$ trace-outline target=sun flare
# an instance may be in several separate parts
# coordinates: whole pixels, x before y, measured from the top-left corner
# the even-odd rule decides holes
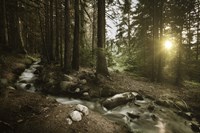
[[[170,50],[171,49],[173,45],[171,41],[167,40],[166,42],[165,40],[164,47],[168,50]]]

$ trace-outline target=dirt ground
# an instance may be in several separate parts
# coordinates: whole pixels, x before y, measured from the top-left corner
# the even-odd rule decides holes
[[[116,123],[112,122],[99,114],[92,111],[91,110],[88,116],[84,116],[80,122],[73,122],[71,126],[67,122],[66,118],[69,117],[69,113],[74,110],[75,107],[70,105],[62,105],[56,102],[55,99],[48,98],[45,96],[40,94],[34,93],[25,92],[24,90],[16,90],[8,89],[5,93],[4,97],[0,97],[0,126],[1,132],[6,133],[64,133],[86,133],[84,132],[92,133],[96,132],[97,133],[102,133],[102,131],[106,133],[124,133],[128,132],[125,126],[121,126]]]
[[[191,109],[195,111],[195,110],[198,111],[200,110],[200,84],[193,84],[189,82],[183,83],[183,85],[181,86],[176,86],[168,84],[162,83],[162,84],[147,82],[148,81],[143,81],[127,74],[113,73],[112,72],[111,76],[112,81],[106,81],[106,84],[110,84],[108,85],[113,86],[112,88],[116,89],[116,91],[124,92],[129,91],[135,91],[146,96],[156,100],[157,99],[162,98],[162,97],[174,100],[175,99],[180,100],[184,100]]]

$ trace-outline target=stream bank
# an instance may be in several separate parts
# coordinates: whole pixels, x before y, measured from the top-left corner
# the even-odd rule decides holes
[[[76,72],[70,75],[67,75],[53,71],[49,69],[44,69],[49,71],[47,76],[41,75],[44,85],[53,85],[48,87],[49,90],[55,90],[53,91],[49,91],[45,89],[45,92],[51,92],[58,91],[54,95],[58,94],[58,96],[49,96],[46,98],[54,99],[58,102],[66,106],[72,107],[78,104],[82,104],[89,108],[91,112],[95,111],[98,115],[102,115],[104,119],[109,119],[115,123],[121,124],[122,126],[126,125],[126,130],[132,132],[148,132],[157,133],[161,132],[191,133],[194,131],[198,131],[199,128],[193,116],[189,115],[190,113],[188,108],[183,102],[179,103],[175,103],[165,100],[159,100],[155,101],[136,92],[125,92],[118,94],[114,95],[118,91],[114,92],[111,88],[106,91],[112,90],[111,92],[106,95],[102,95],[102,87],[106,87],[97,85],[103,83],[109,79],[104,79],[104,77],[100,77],[101,79],[96,79],[93,72],[84,70],[85,71]],[[40,62],[35,62],[30,68],[25,70],[20,77],[16,85],[31,92],[34,92],[38,90],[43,91],[43,87],[38,89],[36,89],[40,86],[35,87],[35,81],[39,82],[41,79],[38,75],[37,70],[41,70],[40,65],[37,64]],[[59,81],[56,74],[61,74]],[[96,88],[90,88],[96,85]],[[178,107],[176,109],[171,107]],[[69,118],[67,118],[68,123],[69,122]],[[46,77],[48,77],[46,81],[45,80]]]

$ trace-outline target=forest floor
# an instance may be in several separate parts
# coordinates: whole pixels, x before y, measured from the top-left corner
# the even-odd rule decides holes
[[[71,111],[75,109],[74,105],[63,105],[58,103],[55,99],[47,97],[41,93],[31,93],[20,89],[16,89],[13,83],[24,69],[33,63],[30,59],[23,56],[17,56],[17,60],[16,57],[9,58],[11,62],[5,62],[8,58],[1,59],[0,66],[1,70],[0,99],[0,131],[7,133],[19,133],[34,133],[36,132],[41,133],[46,132],[53,133],[57,132],[62,133],[68,132],[69,133],[79,132],[81,133],[85,132],[92,133],[101,133],[103,128],[105,133],[111,133],[115,132],[124,133],[128,132],[125,126],[122,126],[117,123],[111,121],[97,113],[90,110],[90,115],[83,117],[83,120],[79,122],[76,122],[71,125],[68,124],[66,119]],[[200,90],[199,92],[200,85],[190,82],[186,82],[181,86],[179,87],[167,84],[160,84],[148,82],[137,78],[133,76],[128,73],[120,73],[112,72],[109,78],[100,77],[98,81],[94,80],[87,80],[87,86],[91,88],[90,91],[90,97],[106,97],[111,96],[118,93],[129,92],[133,91],[138,93],[153,100],[166,99],[173,101],[182,101],[187,104],[187,108],[195,113],[198,118],[200,118],[198,113],[200,112]],[[90,73],[94,71],[87,69],[82,69],[81,71],[86,71]],[[44,73],[50,73],[51,69],[44,69],[49,70]],[[19,65],[10,65],[15,63]],[[58,75],[56,78],[54,79],[59,79]],[[78,73],[81,74],[82,72]],[[72,75],[75,76],[76,74]]]

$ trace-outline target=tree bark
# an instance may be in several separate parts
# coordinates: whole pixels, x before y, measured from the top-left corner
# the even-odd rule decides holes
[[[199,27],[200,21],[199,23],[200,19],[200,14],[199,16],[200,12],[199,9],[200,11],[200,6],[199,8],[200,4],[198,1],[197,5],[198,9],[197,14],[197,39],[196,46],[197,44],[196,48],[197,46],[196,56],[196,60],[199,60],[199,37],[200,25]]]
[[[153,1],[153,37],[152,50],[151,48],[152,52],[151,65],[151,80],[153,83],[156,79],[156,70],[155,72],[156,68],[156,54],[157,42],[158,36],[157,27],[158,29],[157,20],[157,12],[156,14],[157,10],[157,2],[154,0]]]
[[[181,72],[181,68],[182,56],[182,30],[183,30],[181,27],[180,31],[179,36],[180,34],[179,41],[177,55],[178,53],[177,57],[177,61],[176,72],[176,79],[175,83],[176,85],[180,85],[182,80]]]
[[[96,12],[97,8],[97,1],[95,0],[93,0],[93,15],[92,30],[92,58],[94,58],[94,55],[95,51],[94,53],[95,49],[97,36],[96,37],[97,29],[97,10]]]
[[[60,42],[59,41],[60,32],[59,29],[60,31],[59,20],[58,5],[58,0],[55,0],[55,6],[56,18],[55,22],[56,20],[56,36],[55,34],[56,39],[55,54],[55,58],[58,62],[59,58],[59,46]]]
[[[53,61],[54,61],[54,37],[53,32],[54,34],[53,25],[54,27],[53,22],[53,0],[50,0],[50,28],[49,26],[50,30],[50,39],[49,48],[49,52],[50,60]]]
[[[100,75],[108,76],[109,74],[108,70],[107,65],[105,54],[104,48],[105,46],[105,0],[98,0],[98,31],[97,35],[98,39],[97,44],[98,47],[97,52],[97,61],[96,70],[97,74],[102,74]]]
[[[71,69],[71,46],[70,31],[70,2],[69,0],[65,0],[65,43],[64,58],[64,70],[66,73],[70,73],[69,72]]]
[[[163,58],[162,54],[163,56],[162,52],[163,53],[162,49],[163,37],[163,26],[164,28],[163,23],[163,9],[164,3],[165,2],[161,1],[159,9],[159,14],[160,12],[159,17],[160,15],[159,20],[160,33],[159,31],[160,35],[160,37],[158,45],[158,50],[157,48],[158,54],[158,63],[157,78],[157,82],[162,82],[163,77],[162,72],[163,71],[162,68],[162,56]]]
[[[75,10],[75,22],[74,33],[74,37],[73,52],[72,66],[72,70],[73,69],[77,71],[79,70],[79,66],[80,62],[79,61],[79,44],[80,40],[79,33],[80,28],[79,27],[79,0],[75,0],[74,8]]]
[[[50,36],[49,31],[50,33],[49,26],[50,26],[49,21],[49,4],[48,0],[45,0],[45,6],[46,4],[45,9],[45,45],[47,50],[46,51],[46,56],[47,62],[50,62],[50,58],[49,51],[50,47],[49,49],[50,41]]]
[[[3,46],[7,46],[8,44],[8,37],[7,26],[6,11],[6,5],[5,0],[1,0],[0,3],[0,44]]]

